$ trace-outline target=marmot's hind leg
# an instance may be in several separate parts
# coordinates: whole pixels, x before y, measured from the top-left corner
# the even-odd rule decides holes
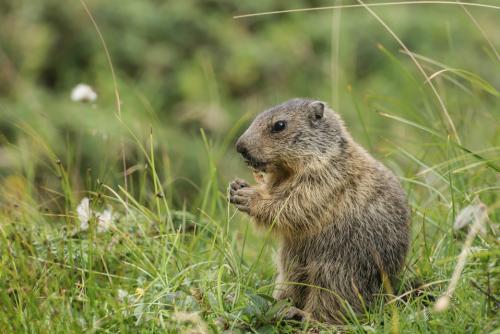
[[[300,280],[298,280],[288,276],[283,272],[279,272],[275,284],[275,288],[273,292],[273,297],[278,300],[289,299],[295,307],[302,308],[307,297],[308,291],[308,287],[300,283],[295,283]]]
[[[332,324],[344,324],[346,321],[346,316],[350,313],[349,308],[357,309],[357,305],[349,305],[346,299],[333,293],[332,291],[328,291],[316,288],[311,288],[307,298],[307,300],[303,309],[305,313],[310,314],[313,319],[322,322],[326,322]]]
[[[309,321],[313,320],[311,314],[304,311],[296,307],[292,306],[287,306],[289,307],[286,307],[280,312],[279,317],[285,320],[304,321]]]
[[[296,308],[303,309],[308,293],[307,278],[307,272],[301,262],[289,257],[284,257],[280,252],[284,250],[281,249],[277,259],[278,275],[276,279],[274,292],[273,293],[273,297],[278,300],[289,299]]]

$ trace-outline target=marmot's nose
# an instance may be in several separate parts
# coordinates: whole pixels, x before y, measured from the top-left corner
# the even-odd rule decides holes
[[[247,148],[245,146],[241,140],[238,140],[236,143],[236,151],[239,151],[237,152],[243,154],[248,152]]]
[[[245,156],[248,154],[248,150],[244,144],[244,143],[240,138],[236,143],[236,148],[237,152]]]

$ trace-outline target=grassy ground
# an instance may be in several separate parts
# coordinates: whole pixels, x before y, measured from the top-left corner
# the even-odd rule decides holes
[[[448,33],[450,53],[428,56],[408,53],[378,11],[367,16],[395,43],[390,47],[380,44],[374,49],[384,73],[350,85],[333,84],[333,104],[344,117],[355,138],[399,175],[412,205],[412,245],[402,277],[403,288],[384,295],[365,315],[351,316],[346,326],[334,328],[323,325],[282,321],[278,312],[284,303],[272,300],[275,243],[268,233],[256,233],[247,218],[227,204],[225,187],[234,176],[250,177],[233,151],[232,143],[258,108],[238,115],[222,136],[201,131],[186,137],[181,129],[162,123],[143,96],[134,91],[131,84],[118,75],[118,90],[126,108],[116,111],[111,80],[95,105],[79,104],[29,86],[29,96],[24,99],[3,99],[0,120],[0,149],[0,330],[6,333],[154,332],[183,333],[228,332],[287,333],[344,330],[349,332],[454,333],[499,333],[500,280],[498,226],[500,214],[500,106],[498,89],[500,62],[495,47],[499,36],[489,37],[467,16],[469,38],[459,47],[453,46],[459,33]],[[484,203],[488,217],[483,233],[474,238],[464,268],[446,311],[434,311],[435,299],[447,290],[470,225],[456,232],[452,227],[462,209]],[[426,286],[420,291],[399,299],[416,280]],[[185,178],[182,167],[196,174],[196,181]],[[80,206],[83,198],[89,198],[89,210]],[[103,211],[112,210],[111,220],[106,218]],[[123,156],[128,180],[123,179]],[[82,221],[88,215],[88,227]],[[443,64],[446,59],[454,66]],[[470,57],[462,57],[458,50]]]

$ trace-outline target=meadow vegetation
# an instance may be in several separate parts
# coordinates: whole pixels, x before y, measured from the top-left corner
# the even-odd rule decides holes
[[[352,315],[341,329],[349,332],[436,333],[499,333],[500,280],[498,223],[500,216],[500,5],[496,0],[482,0],[483,7],[456,3],[391,5],[364,8],[361,1],[177,1],[87,0],[65,2],[50,0],[44,2],[0,0],[0,329],[1,333],[165,332],[169,333],[246,332],[262,333],[331,332],[340,328],[282,320],[279,311],[286,303],[271,298],[275,272],[273,258],[276,247],[270,233],[256,233],[248,219],[228,204],[226,190],[228,182],[237,176],[252,179],[249,172],[235,152],[234,141],[257,112],[292,97],[310,97],[328,102],[343,118],[356,140],[398,174],[407,192],[412,209],[412,241],[400,287],[381,292],[380,300],[362,315]],[[480,221],[480,233],[470,240],[467,259],[447,307],[437,312],[434,303],[447,289],[472,225]],[[239,14],[312,7],[353,4],[361,7],[234,18]],[[97,91],[97,100],[90,102],[71,101],[70,91],[82,81]],[[413,292],[417,282],[424,287]]]

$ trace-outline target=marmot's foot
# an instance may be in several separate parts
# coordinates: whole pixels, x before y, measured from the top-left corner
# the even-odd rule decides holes
[[[229,188],[229,199],[231,203],[235,205],[237,209],[241,211],[246,213],[250,213],[250,201],[256,194],[256,190],[250,187],[248,183],[241,179],[237,179],[230,183]]]
[[[307,321],[311,319],[311,315],[308,313],[296,307],[292,306],[287,306],[279,312],[279,316],[284,320],[305,321]]]

